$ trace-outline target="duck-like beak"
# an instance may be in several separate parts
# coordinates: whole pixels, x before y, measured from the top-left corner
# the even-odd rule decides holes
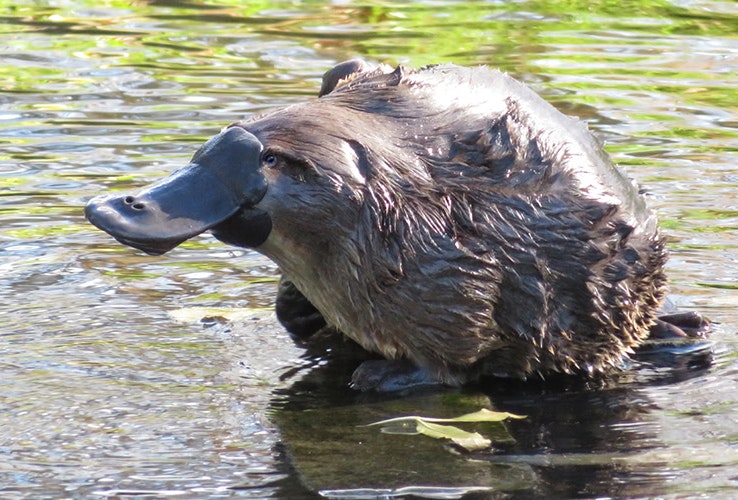
[[[262,143],[253,135],[239,126],[232,126],[208,141],[193,157],[190,164],[134,195],[110,195],[94,197],[85,207],[85,216],[92,224],[113,236],[120,242],[153,255],[161,255],[187,240],[216,226],[237,214],[239,218],[254,221],[254,242],[265,240],[271,229],[271,221],[265,212],[253,208],[264,196],[267,190],[267,182],[261,170]]]

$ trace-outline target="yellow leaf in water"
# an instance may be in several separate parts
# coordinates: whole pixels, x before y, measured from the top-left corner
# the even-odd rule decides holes
[[[452,418],[436,418],[416,416],[399,417],[380,421],[366,425],[373,426],[382,425],[381,433],[411,435],[422,434],[437,439],[448,439],[467,450],[472,451],[487,448],[491,445],[491,441],[478,433],[465,431],[455,426],[442,425],[438,422],[500,422],[508,418],[519,419],[526,417],[506,412],[497,412],[485,409]]]
[[[497,412],[486,409],[482,409],[478,411],[457,417],[444,419],[440,418],[433,418],[419,417],[430,422],[496,422],[505,420],[509,418],[514,419],[523,419],[527,417],[507,412]]]
[[[191,323],[200,321],[207,318],[218,318],[230,322],[257,317],[262,317],[270,313],[270,311],[245,308],[206,307],[205,307],[188,307],[175,310],[169,312],[169,314],[175,321],[183,323]]]
[[[481,409],[479,411],[451,418],[438,418],[418,416],[411,416],[399,417],[380,421],[369,424],[366,426],[385,425],[403,421],[422,420],[429,422],[434,422],[438,423],[447,422],[498,422],[509,418],[516,419],[522,419],[527,417],[506,412],[497,412],[486,409]]]
[[[488,448],[492,441],[475,432],[468,432],[454,426],[447,425],[443,425],[426,421],[421,419],[417,421],[417,429],[419,433],[437,439],[448,439],[460,446],[468,451],[473,451]]]

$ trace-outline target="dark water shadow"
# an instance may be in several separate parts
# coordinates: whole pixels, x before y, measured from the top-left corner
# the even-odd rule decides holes
[[[365,354],[346,341],[319,343],[304,354],[314,365],[288,388],[275,393],[269,413],[281,436],[280,454],[290,472],[276,487],[279,497],[380,498],[587,498],[602,496],[642,496],[660,491],[673,474],[665,464],[632,459],[640,454],[664,445],[658,441],[658,423],[651,415],[654,405],[643,389],[655,385],[672,384],[704,374],[710,369],[712,356],[710,344],[706,342],[690,347],[653,347],[633,358],[633,366],[608,380],[589,382],[564,377],[542,383],[492,379],[477,387],[458,389],[425,389],[393,394],[360,394],[346,387],[352,371]],[[482,408],[526,415],[524,420],[510,420],[502,424],[474,424],[465,426],[492,439],[492,448],[470,453],[442,441],[420,436],[389,435],[365,424],[406,414],[448,418]]]

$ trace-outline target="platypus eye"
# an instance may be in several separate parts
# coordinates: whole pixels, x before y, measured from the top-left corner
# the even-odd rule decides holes
[[[279,162],[279,159],[277,155],[273,153],[269,152],[268,152],[263,155],[262,159],[262,163],[268,168],[272,168],[276,167]]]

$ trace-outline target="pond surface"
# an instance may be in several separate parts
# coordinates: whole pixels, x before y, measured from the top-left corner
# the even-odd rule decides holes
[[[138,496],[300,498],[321,492],[325,496],[432,495],[451,498],[650,497],[733,497],[738,491],[738,315],[738,161],[738,4],[718,1],[563,2],[312,2],[17,0],[0,6],[0,453],[0,495],[4,498],[82,498]],[[499,67],[528,83],[563,111],[586,120],[618,163],[645,187],[669,237],[671,298],[680,309],[701,311],[715,321],[713,362],[700,353],[678,355],[670,367],[639,366],[602,389],[503,385],[486,390],[444,390],[401,397],[358,395],[344,387],[352,367],[336,352],[313,356],[294,346],[270,313],[279,272],[263,256],[222,246],[206,234],[156,259],[123,247],[85,222],[81,209],[89,198],[104,191],[135,189],[184,164],[199,145],[229,122],[317,95],[322,73],[336,62],[358,55],[375,61],[416,66],[444,61]],[[391,436],[358,425],[403,414],[455,415],[481,407],[527,414],[527,419],[479,429],[495,441],[493,450],[463,455],[442,443],[417,436]],[[244,312],[231,322],[210,317]]]

